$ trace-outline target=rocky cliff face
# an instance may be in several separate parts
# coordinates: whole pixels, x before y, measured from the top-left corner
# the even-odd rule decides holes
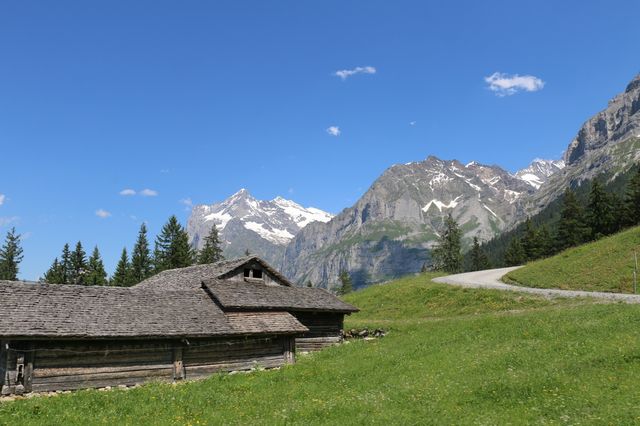
[[[243,189],[222,202],[209,205],[198,205],[194,207],[188,221],[187,228],[192,246],[200,249],[213,224],[218,228],[226,258],[242,257],[247,249],[273,264],[277,265],[281,262],[285,247],[290,241],[302,228],[315,221],[326,222],[333,218],[330,214],[321,210],[313,208],[305,208],[292,201],[279,197],[269,201],[256,200],[247,190]]]
[[[344,269],[351,272],[356,285],[363,285],[419,270],[427,260],[428,250],[438,238],[444,217],[450,213],[460,224],[467,242],[474,236],[486,241],[504,229],[520,216],[520,200],[536,191],[534,186],[496,166],[484,165],[474,162],[464,165],[457,161],[446,161],[430,156],[425,161],[392,166],[377,180],[354,206],[343,211],[328,223],[314,223],[298,233],[287,247],[282,267],[285,274],[300,283],[311,281],[315,285],[332,286],[336,282],[339,272]]]
[[[640,162],[640,75],[637,75],[628,85],[625,91],[610,100],[607,108],[585,122],[569,145],[564,156],[566,167],[551,176],[525,204],[525,212],[533,215],[561,195],[565,188],[578,184],[585,180],[589,180],[602,173],[607,172],[612,176],[627,170],[634,164]]]

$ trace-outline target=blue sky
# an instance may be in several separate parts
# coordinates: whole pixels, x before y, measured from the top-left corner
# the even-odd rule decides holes
[[[441,158],[499,164],[512,172],[527,165],[533,157],[558,158],[585,119],[600,110],[640,69],[635,18],[640,15],[639,1],[465,1],[322,1],[215,1],[6,1],[0,3],[0,177],[0,233],[15,225],[25,236],[22,278],[38,279],[65,243],[80,240],[89,248],[98,243],[111,273],[122,246],[132,247],[140,223],[146,220],[153,235],[174,212],[184,223],[189,213],[180,200],[211,204],[246,186],[256,197],[269,199],[279,195],[335,213],[351,205],[384,170],[394,163],[420,160],[433,153]],[[504,97],[489,88],[486,78],[496,73],[496,82],[508,85],[513,75],[530,76],[519,82],[528,89]],[[337,70],[361,70],[342,79]],[[124,189],[133,189],[137,195],[119,195]],[[326,130],[334,126],[341,132],[336,137]]]

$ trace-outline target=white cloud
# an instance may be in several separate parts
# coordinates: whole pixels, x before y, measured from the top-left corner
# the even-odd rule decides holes
[[[97,211],[96,209],[95,215],[102,219],[103,219],[107,218],[111,216],[111,213],[103,209],[98,209]]]
[[[341,133],[341,131],[339,127],[337,126],[331,126],[327,128],[326,131],[329,135],[331,135],[335,137],[339,136]]]
[[[19,219],[19,217],[17,216],[13,216],[9,217],[0,217],[0,227],[4,226],[17,222]]]
[[[488,88],[500,97],[513,95],[521,91],[532,92],[541,90],[545,85],[544,81],[537,77],[529,75],[523,75],[523,76],[516,74],[511,75],[504,73],[496,72],[490,76],[484,78],[485,82],[488,84]]]
[[[132,189],[130,189],[126,188],[128,189],[124,189],[118,194],[125,196],[132,196],[136,195],[136,191]]]
[[[375,74],[377,71],[375,67],[369,66],[363,67],[358,67],[348,70],[348,69],[336,71],[334,75],[341,78],[343,81],[352,76],[358,74]]]
[[[193,203],[191,198],[189,197],[179,200],[179,203],[184,205],[186,211],[190,211],[193,207]]]
[[[409,124],[410,126],[414,126],[418,123],[415,121],[410,121]]]
[[[6,199],[6,196],[4,194],[0,194],[0,206],[3,205]]]
[[[158,192],[154,190],[150,189],[146,188],[148,189],[144,189],[139,192],[140,195],[146,197],[153,197],[158,195]]]

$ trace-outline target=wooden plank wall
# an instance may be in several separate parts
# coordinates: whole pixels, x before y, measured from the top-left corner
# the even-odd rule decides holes
[[[345,315],[336,313],[292,312],[293,315],[304,325],[310,330],[302,336],[296,339],[296,349],[302,352],[317,351],[329,346],[338,344],[342,342],[343,319]]]
[[[209,339],[195,339],[187,342],[183,341],[65,341],[10,342],[11,350],[0,352],[1,377],[0,388],[4,395],[37,392],[136,385],[151,381],[168,381],[203,378],[220,371],[249,370],[255,368],[272,368],[293,362],[293,337],[272,336],[259,338]]]
[[[183,358],[187,379],[206,377],[215,372],[249,370],[255,368],[268,368],[279,367],[286,363],[285,354],[285,345],[287,338],[275,338],[238,339],[214,342],[208,340],[194,341],[183,351]]]

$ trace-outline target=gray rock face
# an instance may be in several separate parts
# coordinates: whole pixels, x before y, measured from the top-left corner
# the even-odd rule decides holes
[[[568,147],[564,156],[566,167],[551,176],[530,199],[526,200],[524,207],[526,214],[535,214],[563,193],[568,186],[577,184],[585,180],[589,180],[602,173],[609,172],[614,176],[619,173],[627,170],[634,164],[640,162],[640,75],[637,75],[628,85],[625,91],[612,99],[609,103],[607,108],[586,121]]]
[[[441,230],[444,217],[450,213],[458,222],[468,243],[475,235],[483,241],[491,238],[520,217],[520,200],[531,195],[536,190],[531,185],[496,166],[488,166],[474,162],[464,165],[457,161],[445,161],[430,156],[425,161],[392,166],[377,180],[354,206],[343,211],[328,223],[315,223],[300,231],[286,249],[282,269],[286,275],[301,283],[311,281],[316,285],[332,287],[336,283],[339,272],[344,269],[352,273],[355,284],[359,286],[419,270],[427,259],[428,248],[432,247]]]
[[[209,205],[195,205],[187,224],[187,230],[193,247],[200,249],[204,239],[209,233],[214,222],[219,231],[225,256],[229,258],[239,257],[243,255],[247,249],[252,253],[256,254],[275,265],[280,264],[286,246],[298,231],[314,221],[329,221],[333,216],[321,210],[313,208],[305,208],[292,201],[279,197],[269,201],[256,200],[247,190],[243,189],[222,202]]]

